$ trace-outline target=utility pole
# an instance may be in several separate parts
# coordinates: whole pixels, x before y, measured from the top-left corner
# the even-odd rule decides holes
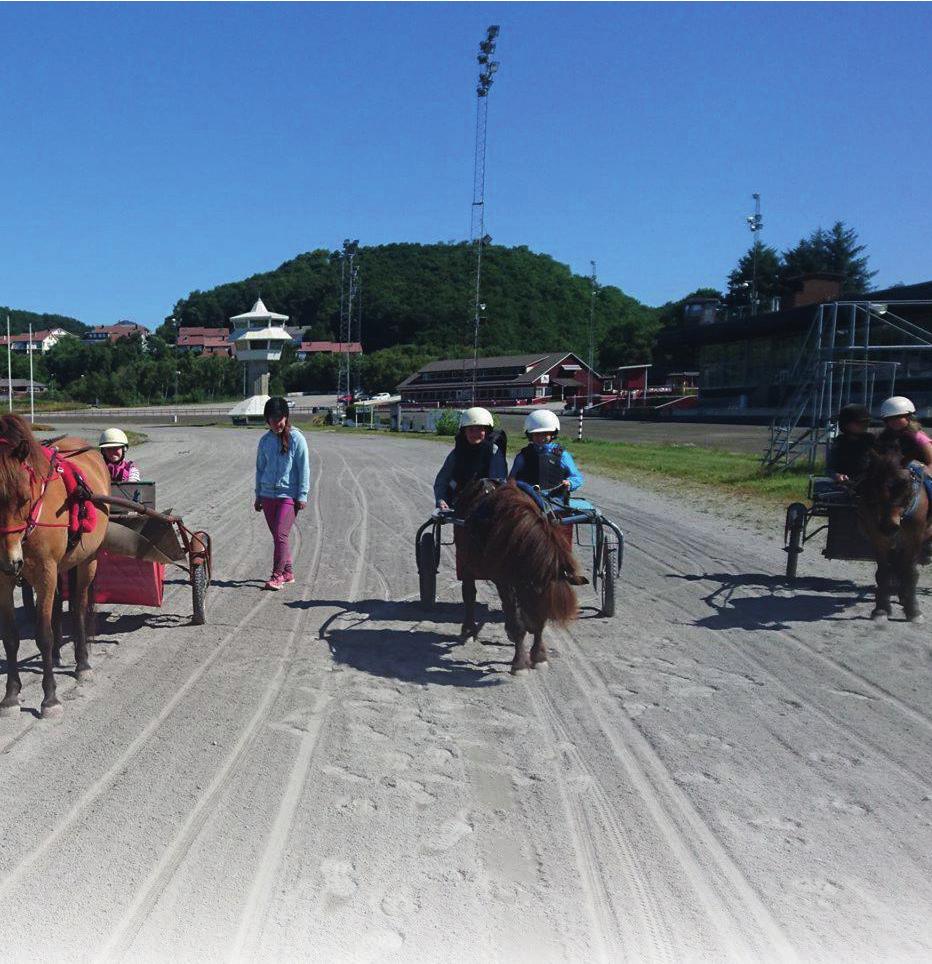
[[[591,291],[588,346],[588,363],[589,371],[587,377],[587,408],[592,406],[592,374],[594,370],[595,336],[595,306],[598,287],[596,268],[596,262],[592,259],[590,281]]]
[[[30,321],[29,328],[29,339],[28,343],[29,355],[29,383],[30,399],[30,422],[34,424],[34,384],[33,351],[34,347],[33,342],[33,334],[32,325]]]
[[[11,351],[10,317],[7,313],[7,345],[8,367],[8,399],[9,411],[13,412],[12,370]]]
[[[344,239],[341,260],[340,332],[339,337],[338,397],[352,396],[351,357],[349,348],[353,338],[353,314],[358,282],[358,267],[356,263],[359,241]]]
[[[746,220],[753,237],[752,258],[751,315],[756,315],[758,311],[758,296],[757,279],[759,244],[759,234],[763,225],[759,193],[753,193],[752,197],[755,202],[755,211],[753,215],[747,216]]]
[[[481,314],[485,307],[481,302],[481,275],[483,248],[492,240],[485,232],[485,186],[488,98],[499,64],[493,58],[500,29],[498,25],[492,25],[487,28],[486,38],[480,43],[477,59],[481,69],[476,90],[477,96],[476,131],[474,161],[473,196],[471,211],[470,240],[476,247],[476,265],[473,319],[474,335],[473,346],[472,405],[477,403],[477,380],[479,337]]]

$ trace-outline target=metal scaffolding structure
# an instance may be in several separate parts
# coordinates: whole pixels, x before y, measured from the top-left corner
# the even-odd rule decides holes
[[[820,453],[825,455],[834,433],[834,421],[840,408],[856,401],[873,409],[880,398],[895,394],[897,370],[911,354],[932,350],[932,333],[898,314],[905,308],[932,306],[932,301],[838,301],[818,306],[801,351],[787,381],[792,390],[785,408],[771,424],[769,445],[763,459],[764,466],[783,470],[801,461],[813,470]],[[892,353],[900,358],[886,357]]]
[[[500,29],[498,25],[492,25],[487,28],[486,38],[479,45],[477,60],[480,66],[479,82],[476,89],[477,97],[476,130],[474,160],[473,194],[470,224],[470,239],[476,248],[476,266],[473,308],[473,353],[472,404],[476,405],[479,337],[480,323],[485,305],[481,303],[481,279],[483,248],[492,240],[485,233],[485,192],[488,98],[499,64],[493,58]]]

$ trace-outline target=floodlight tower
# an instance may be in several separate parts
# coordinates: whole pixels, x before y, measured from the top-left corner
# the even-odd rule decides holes
[[[485,186],[488,98],[499,64],[493,58],[500,29],[498,25],[492,25],[487,28],[486,38],[480,43],[477,59],[481,69],[476,90],[477,96],[476,129],[474,163],[473,197],[471,211],[470,239],[476,246],[476,266],[473,321],[474,331],[474,358],[472,384],[472,404],[476,405],[479,332],[482,312],[485,307],[481,302],[481,274],[483,247],[492,240],[485,232]]]
[[[338,398],[352,395],[351,360],[350,346],[353,340],[353,315],[358,283],[358,266],[356,262],[359,244],[358,240],[344,239],[341,257],[340,330],[339,334],[338,387]]]
[[[758,263],[759,234],[763,225],[759,193],[753,193],[752,197],[755,202],[755,214],[747,216],[746,220],[753,237],[752,256],[751,312],[752,316],[757,313],[758,305],[757,273]]]
[[[588,362],[589,372],[587,378],[588,389],[587,394],[587,408],[592,406],[592,373],[594,369],[595,337],[595,307],[598,288],[596,269],[596,262],[592,259],[590,280],[591,292],[588,347]]]

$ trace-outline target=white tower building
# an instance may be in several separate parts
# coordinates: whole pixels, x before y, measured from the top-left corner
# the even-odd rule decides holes
[[[290,319],[286,315],[270,312],[259,297],[249,312],[234,316],[229,319],[233,329],[230,339],[234,346],[236,358],[247,365],[247,376],[254,396],[269,396],[269,362],[280,360],[284,346],[293,340],[283,326]]]

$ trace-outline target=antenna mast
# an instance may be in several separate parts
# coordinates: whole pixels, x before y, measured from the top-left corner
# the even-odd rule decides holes
[[[763,225],[760,201],[760,194],[755,192],[752,197],[755,202],[755,214],[747,216],[746,220],[753,237],[752,260],[751,311],[751,315],[756,315],[758,311],[758,300],[757,277],[759,246],[759,234]]]
[[[350,347],[353,341],[354,326],[358,332],[358,327],[353,324],[354,301],[356,301],[359,283],[359,269],[356,263],[359,241],[344,239],[341,257],[341,281],[340,314],[338,386],[338,399],[348,396],[352,398],[352,358]]]
[[[472,405],[477,403],[477,375],[480,321],[485,305],[481,303],[481,274],[483,247],[492,240],[485,232],[485,186],[488,98],[499,64],[493,58],[500,29],[498,25],[492,25],[487,28],[486,38],[479,45],[477,60],[480,66],[479,81],[476,89],[477,97],[476,130],[474,162],[473,197],[471,210],[470,241],[476,245],[476,266],[473,321],[474,330],[472,388]]]

